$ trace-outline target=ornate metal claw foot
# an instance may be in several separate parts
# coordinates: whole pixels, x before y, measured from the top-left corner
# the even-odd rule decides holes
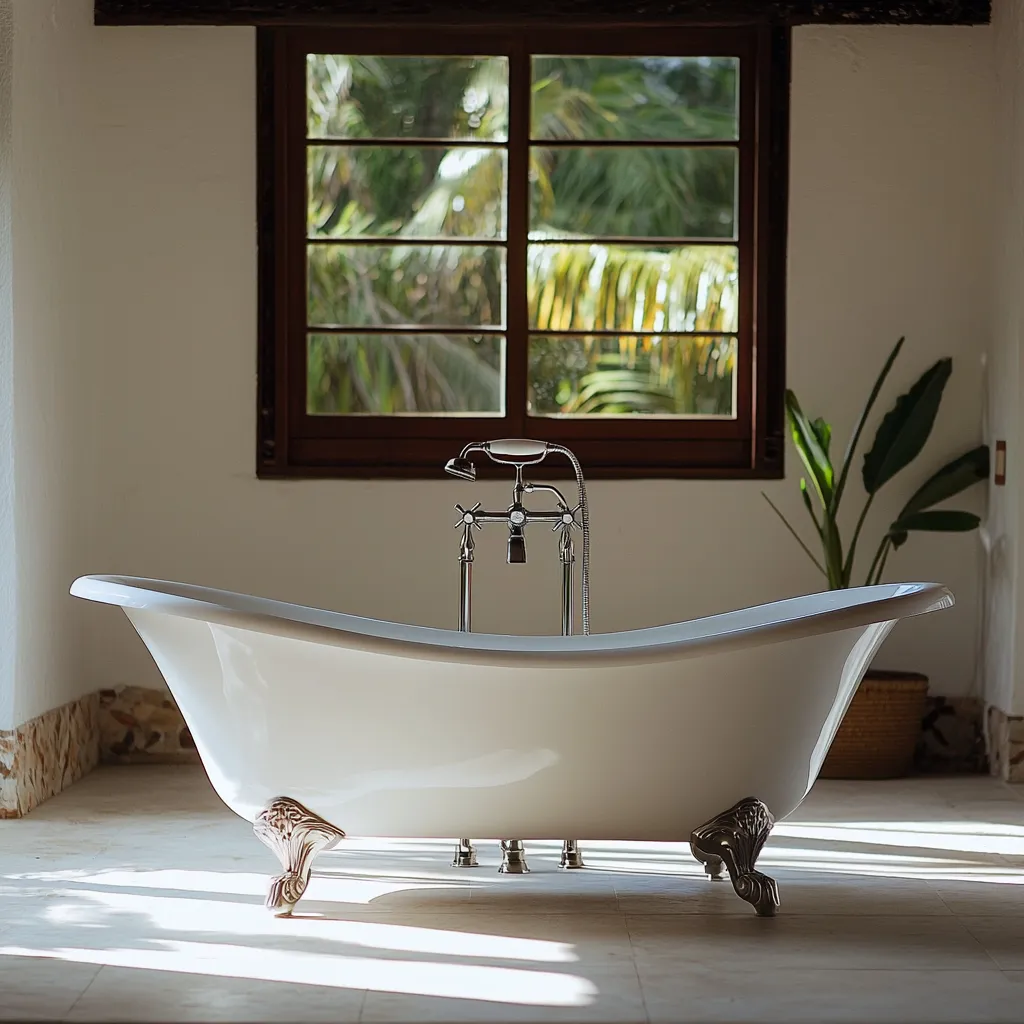
[[[272,879],[265,905],[278,916],[290,916],[308,885],[313,860],[322,851],[331,849],[346,836],[344,832],[324,820],[296,801],[286,797],[281,797],[272,801],[257,817],[253,825],[254,833],[278,858],[285,873]]]
[[[567,840],[563,840],[563,847],[560,859],[560,867],[564,869],[580,869],[585,867],[581,851],[577,840]]]
[[[460,837],[452,864],[453,867],[462,868],[474,867],[478,866],[476,851],[470,839]]]
[[[703,863],[709,876],[713,878],[720,877],[723,863],[728,872],[737,895],[754,906],[758,916],[774,916],[779,904],[778,888],[775,880],[755,870],[756,860],[774,824],[774,819],[765,804],[756,798],[748,797],[693,831],[690,842],[693,855]]]
[[[501,847],[503,856],[502,863],[499,868],[499,873],[511,873],[516,874],[529,873],[530,869],[528,865],[522,840],[517,839],[501,840]]]

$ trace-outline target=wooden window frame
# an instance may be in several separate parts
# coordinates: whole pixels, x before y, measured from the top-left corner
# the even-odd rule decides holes
[[[263,28],[257,29],[259,313],[257,442],[257,472],[260,477],[437,477],[445,461],[467,442],[499,436],[524,436],[556,441],[572,447],[592,477],[775,478],[783,475],[786,244],[790,32],[786,27],[754,24],[724,27],[624,26],[563,29],[544,27],[542,47],[528,45],[529,29],[511,26],[461,29],[434,26],[387,28]],[[524,198],[513,199],[513,189],[526,190],[529,94],[528,56],[538,53],[737,56],[741,59],[738,236],[741,270],[735,419],[557,418],[526,416],[527,307],[512,300],[517,292],[525,298],[526,224],[515,230],[511,212],[528,208]],[[510,279],[506,329],[506,395],[521,394],[521,401],[502,417],[309,416],[306,411],[306,119],[305,64],[307,52],[360,52],[378,55],[433,52],[509,55],[510,79],[508,274]]]

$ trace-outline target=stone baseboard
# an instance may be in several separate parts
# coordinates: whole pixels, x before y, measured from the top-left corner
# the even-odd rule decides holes
[[[158,763],[199,763],[199,758],[186,723],[168,691],[134,686],[125,686],[100,691],[98,695],[99,712],[100,758],[104,764]]]
[[[1009,715],[997,707],[989,705],[986,712],[986,720],[988,743],[990,754],[991,773],[1009,783],[1024,783],[1024,716]]]
[[[47,712],[12,730],[0,731],[0,818],[18,818],[80,779],[97,765],[99,758],[99,696],[93,693]]]

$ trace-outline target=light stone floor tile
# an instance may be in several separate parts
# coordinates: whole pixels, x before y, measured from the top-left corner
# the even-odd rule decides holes
[[[929,884],[953,914],[960,917],[996,917],[1009,916],[1024,917],[1024,869],[1019,883],[999,884],[988,882],[934,882]]]
[[[298,983],[276,982],[234,977],[206,976],[157,970],[104,966],[64,1019],[72,1021],[128,1021],[132,1022],[195,1021],[268,1021],[355,1022],[359,1020],[365,996],[364,990]],[[214,960],[209,969],[217,968]]]
[[[497,1021],[606,1022],[610,1024],[648,1020],[635,964],[630,963],[614,967],[590,964],[540,964],[520,965],[519,976],[498,982],[481,979],[481,985],[491,985],[490,1000],[443,997],[427,1000],[406,994],[368,991],[361,1019],[365,1022],[442,1021]]]
[[[1015,986],[1000,972],[893,970],[784,970],[732,971],[687,967],[681,969],[667,962],[639,967],[646,1009],[652,1022],[671,1024],[687,1022],[758,1022],[762,1024],[867,1024],[961,1024],[975,1020],[989,1024],[1019,1024],[1024,1018],[1024,986]]]
[[[61,1019],[66,1015],[100,970],[99,965],[64,963],[54,959],[14,956],[2,956],[0,960],[0,1020]]]
[[[637,962],[669,959],[741,970],[772,969],[851,969],[998,970],[995,963],[975,936],[955,917],[873,917],[804,915],[787,917],[781,914],[774,918],[719,916],[664,915],[626,919]]]
[[[1024,971],[1024,916],[1002,916],[977,917],[969,916],[962,919],[966,927],[979,942],[1001,969],[1011,971]]]
[[[938,891],[924,880],[908,879],[873,878],[867,887],[862,877],[849,875],[831,876],[825,885],[821,874],[795,874],[784,871],[772,871],[780,889],[781,915],[865,916],[948,915],[952,912]],[[750,907],[737,899],[728,880],[714,882],[703,877],[693,879],[685,889],[675,886],[667,891],[665,886],[619,893],[618,904],[621,912],[631,917],[670,914],[749,916]]]
[[[710,882],[683,844],[582,843],[587,871],[558,870],[559,841],[527,843],[531,874],[501,877],[497,843],[478,841],[479,869],[451,869],[451,842],[354,840],[319,858],[309,890],[293,920],[274,919],[262,906],[268,876],[279,869],[274,859],[218,800],[201,769],[148,767],[101,769],[19,822],[0,821],[0,1019],[393,1021],[424,1020],[539,1021],[938,1021],[1024,1021],[1024,790],[979,777],[909,779],[878,783],[823,781],[769,842],[758,865],[779,880],[782,904],[778,918],[758,920],[727,883]]]

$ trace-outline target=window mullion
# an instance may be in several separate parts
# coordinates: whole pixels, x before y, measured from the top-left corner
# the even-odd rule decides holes
[[[515,435],[524,434],[527,385],[527,342],[528,320],[527,277],[527,242],[529,222],[529,136],[531,89],[530,61],[524,36],[516,36],[510,48],[509,73],[509,122],[507,219],[506,402],[506,426]]]

